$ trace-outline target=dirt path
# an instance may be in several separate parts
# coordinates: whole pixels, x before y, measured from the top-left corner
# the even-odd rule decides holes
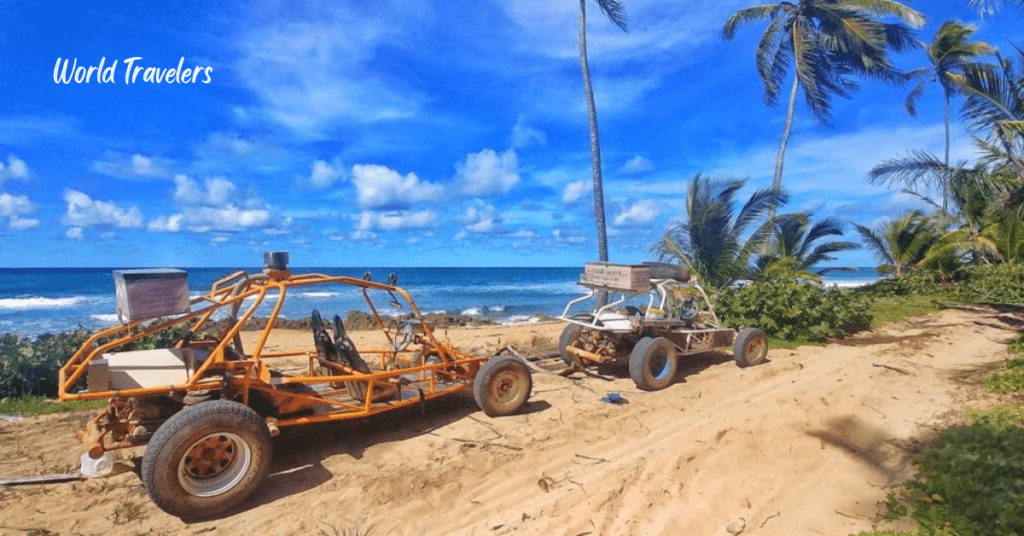
[[[616,381],[535,375],[534,394],[525,414],[499,419],[486,418],[467,396],[435,402],[424,416],[414,410],[357,425],[321,426],[287,432],[277,439],[273,476],[241,512],[223,519],[188,525],[161,512],[148,500],[135,473],[127,473],[99,481],[0,489],[0,534],[23,534],[42,527],[54,534],[337,534],[373,528],[371,534],[486,535],[634,535],[669,534],[844,535],[880,526],[880,504],[890,487],[912,474],[908,459],[915,446],[929,438],[934,427],[962,414],[965,405],[988,403],[979,379],[1007,356],[1005,346],[1013,335],[1004,317],[985,311],[949,310],[898,323],[840,344],[769,352],[770,363],[748,369],[737,369],[728,355],[712,354],[683,361],[677,383],[658,393],[639,392],[623,370]],[[74,469],[82,449],[73,437],[84,415],[35,417],[19,423],[0,422],[0,475],[25,475]],[[552,324],[501,332],[504,342],[556,337],[562,326]],[[451,331],[455,344],[493,344],[496,334],[477,330]],[[611,406],[599,398],[617,390],[629,403]]]

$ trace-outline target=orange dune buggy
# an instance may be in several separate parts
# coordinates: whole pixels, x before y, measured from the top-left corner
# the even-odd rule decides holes
[[[112,465],[108,451],[146,445],[140,474],[147,493],[162,510],[185,519],[211,518],[230,510],[251,495],[270,471],[273,445],[271,439],[284,427],[361,418],[468,390],[488,416],[515,414],[528,400],[533,385],[528,367],[516,357],[505,355],[480,357],[468,355],[437,339],[410,295],[391,278],[388,284],[358,278],[312,274],[294,275],[287,268],[287,253],[268,253],[263,273],[237,272],[214,283],[208,293],[190,301],[181,271],[136,271],[116,280],[120,316],[126,323],[95,333],[59,371],[59,395],[62,400],[109,400],[106,408],[88,422],[80,436],[88,451],[82,458],[84,474],[101,474]],[[315,309],[312,313],[313,350],[297,352],[270,352],[265,350],[283,303],[294,288],[343,285],[360,292],[387,345],[380,348],[356,348],[337,315],[328,326]],[[370,297],[385,294],[406,302],[412,319],[390,329]],[[264,302],[272,308],[254,348],[243,348],[240,333]],[[129,350],[144,337],[174,329],[183,334],[171,347],[152,350]],[[149,324],[136,317],[143,316],[177,313],[173,318]],[[299,373],[286,373],[289,360]],[[209,335],[210,326],[219,328],[219,334]],[[84,381],[88,389],[76,391]]]

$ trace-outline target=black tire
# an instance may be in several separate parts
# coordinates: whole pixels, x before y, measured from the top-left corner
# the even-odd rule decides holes
[[[490,417],[506,416],[516,413],[527,403],[532,390],[532,377],[528,368],[522,361],[515,357],[507,355],[499,355],[486,362],[481,368],[474,379],[473,390],[474,399],[480,408]]]
[[[766,361],[768,348],[766,335],[759,329],[753,328],[743,328],[737,335],[734,342],[734,358],[738,366],[743,367],[758,365]]]
[[[233,401],[213,400],[184,408],[161,425],[151,439],[144,453],[141,475],[144,486],[153,502],[167,513],[189,521],[213,518],[222,514],[246,500],[260,485],[270,471],[273,447],[270,433],[263,419],[252,409]]]
[[[573,356],[566,351],[567,347],[580,338],[585,328],[580,325],[568,322],[559,338],[559,353],[564,363],[568,366],[572,365],[574,361]],[[585,322],[594,322],[594,316],[587,314],[570,317],[573,319]],[[601,325],[599,321],[594,325]]]
[[[651,391],[661,390],[669,386],[674,379],[677,367],[677,356],[675,347],[672,342],[665,338],[660,337],[656,338],[646,337],[637,342],[632,351],[629,358],[629,370],[631,378],[640,389]]]
[[[583,331],[583,327],[576,324],[568,323],[563,330],[559,340],[559,352],[563,361],[567,365],[572,365],[575,357],[568,353],[566,349],[574,342],[578,340]]]

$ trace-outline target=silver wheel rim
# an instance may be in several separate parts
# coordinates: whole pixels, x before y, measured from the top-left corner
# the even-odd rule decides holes
[[[238,485],[245,476],[252,463],[252,454],[248,443],[235,433],[220,432],[206,435],[188,447],[178,464],[178,480],[183,489],[189,494],[199,497],[212,497],[225,493]]]

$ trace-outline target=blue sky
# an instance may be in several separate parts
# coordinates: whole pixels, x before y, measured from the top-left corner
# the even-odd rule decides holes
[[[578,63],[577,2],[383,0],[374,2],[188,2],[146,3],[98,2],[6,3],[0,21],[0,266],[254,266],[265,250],[289,250],[296,266],[575,266],[597,257],[586,116]],[[589,15],[589,50],[600,123],[611,261],[644,261],[667,224],[682,217],[686,183],[696,173],[749,179],[748,189],[770,185],[785,107],[765,107],[753,52],[763,25],[745,26],[731,43],[720,38],[723,21],[750,1],[626,0],[630,32],[626,35],[591,8]],[[865,183],[865,174],[875,163],[913,150],[942,151],[942,111],[939,89],[929,87],[914,119],[904,111],[905,89],[865,82],[852,100],[836,100],[832,124],[818,125],[800,102],[782,184],[793,196],[787,208],[871,225],[920,204],[910,196]],[[1007,51],[1024,42],[1024,18],[1011,9],[982,21],[964,0],[911,2],[929,18],[920,35],[928,40],[942,20],[956,18],[979,25],[978,36]],[[85,67],[116,64],[113,82],[54,83],[58,57]],[[125,84],[126,62],[134,57],[134,67],[182,70],[175,84],[145,82],[145,69]],[[970,135],[955,124],[953,158],[972,159]],[[845,265],[874,265],[870,252],[845,253]],[[924,65],[923,51],[897,57],[905,69]],[[204,74],[182,83],[180,75],[198,68]]]

